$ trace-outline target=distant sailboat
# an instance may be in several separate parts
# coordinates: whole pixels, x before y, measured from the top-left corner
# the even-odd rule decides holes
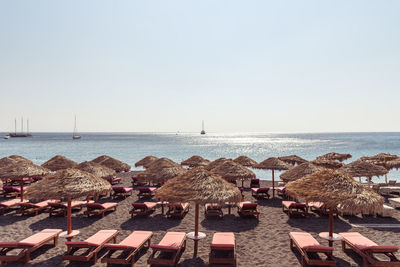
[[[202,121],[202,126],[201,135],[205,135],[206,133],[204,129],[204,121]]]
[[[80,139],[81,137],[81,136],[77,134],[76,120],[76,116],[75,115],[75,119],[74,128],[73,137],[71,138],[76,139]]]

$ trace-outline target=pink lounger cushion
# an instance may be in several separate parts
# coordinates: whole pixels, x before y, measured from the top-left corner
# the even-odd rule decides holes
[[[378,245],[374,242],[357,232],[348,232],[346,233],[339,233],[340,236],[354,246],[361,250],[371,250],[377,252],[382,251],[389,252],[393,251],[394,252],[398,250],[398,246],[380,246]]]
[[[133,188],[129,187],[113,187],[113,190],[116,192],[122,192],[127,193],[133,191]]]
[[[62,232],[62,230],[60,229],[45,229],[31,236],[20,241],[19,243],[31,244],[33,246],[53,236]]]
[[[225,232],[227,233],[215,233],[213,236],[212,242],[210,246],[213,248],[234,248],[235,246],[235,238],[234,233],[230,232]]]
[[[222,205],[215,203],[207,203],[206,205],[205,203],[205,208],[208,210],[220,210],[222,207]]]
[[[270,188],[268,187],[264,188],[251,188],[252,192],[257,193],[264,192],[268,192]]]
[[[150,209],[154,208],[157,204],[158,203],[152,202],[145,202],[143,203],[132,203],[132,206],[136,208],[138,208],[142,207]]]
[[[107,202],[102,204],[100,203],[88,203],[85,205],[89,208],[104,209],[106,209],[111,208],[117,206],[117,203],[111,202]]]
[[[304,203],[297,203],[293,201],[282,201],[282,205],[287,208],[294,207],[306,207],[306,204]]]
[[[168,203],[168,207],[177,207],[182,209],[186,209],[189,205],[189,203]]]
[[[309,201],[308,206],[320,209],[321,208],[323,207],[324,203],[322,202],[310,202]]]
[[[28,207],[39,208],[43,208],[48,206],[48,202],[50,201],[47,200],[45,201],[44,201],[36,203],[31,203],[27,202],[19,203],[19,204],[22,208],[23,206]]]
[[[153,192],[158,188],[154,187],[139,187],[137,188],[139,191],[143,191],[145,192],[150,191],[148,192]]]
[[[22,202],[21,201],[18,197],[18,199],[13,199],[6,201],[0,203],[0,207],[6,207],[6,208],[14,206]]]
[[[80,242],[65,242],[66,245],[81,245],[98,246],[104,243],[118,232],[117,230],[100,230],[95,234],[90,237],[84,241]]]
[[[153,233],[150,231],[134,231],[127,237],[118,244],[106,244],[105,247],[112,248],[138,248],[147,240],[151,237]]]
[[[329,247],[321,246],[320,244],[311,234],[303,232],[290,232],[289,234],[290,236],[296,243],[301,249],[312,252],[313,251],[328,252],[333,251],[333,247]]]
[[[47,203],[51,206],[54,206],[67,208],[67,203],[61,202],[51,202],[53,201]],[[87,202],[85,201],[72,201],[71,204],[71,208],[73,208],[81,206],[85,204],[87,204]]]
[[[152,244],[151,246],[152,248],[167,249],[178,250],[180,247],[186,236],[186,233],[182,232],[167,232],[166,234],[159,243],[160,244],[156,245]]]
[[[254,203],[246,201],[247,202],[241,202],[236,205],[241,209],[253,209],[257,207],[259,205],[256,203]]]

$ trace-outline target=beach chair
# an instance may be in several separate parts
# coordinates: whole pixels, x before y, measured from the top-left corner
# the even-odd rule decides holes
[[[48,212],[49,212],[49,216],[57,215],[61,215],[66,216],[67,214],[67,203],[61,202],[48,202],[49,207]],[[83,206],[88,202],[85,201],[72,201],[71,204],[71,210],[82,210]]]
[[[291,217],[294,215],[297,215],[306,217],[308,213],[307,205],[304,203],[299,203],[292,201],[282,201],[282,209],[285,213],[286,210],[288,212],[288,216]]]
[[[353,250],[363,258],[363,267],[372,266],[388,266],[392,267],[396,266],[400,266],[400,262],[398,258],[394,254],[400,249],[396,246],[379,246],[374,242],[357,232],[338,233],[342,238],[342,250],[345,251],[347,250],[346,245],[350,246],[350,250]],[[386,255],[389,259],[389,261],[385,261],[381,260],[374,256],[374,254]]]
[[[117,205],[119,204],[112,202],[108,202],[104,203],[87,203],[86,205],[87,209],[85,212],[85,214],[89,217],[92,215],[101,215],[102,218],[104,218],[105,214],[105,212],[110,211],[116,211]]]
[[[88,238],[84,241],[80,242],[65,242],[65,245],[67,245],[67,251],[62,257],[63,260],[74,261],[87,262],[93,259],[94,265],[97,261],[97,256],[99,251],[103,248],[105,244],[113,240],[113,243],[116,243],[116,237],[120,231],[116,230],[100,230],[95,234]]]
[[[58,237],[62,230],[60,229],[45,229],[33,235],[18,242],[0,242],[0,264],[4,262],[12,262],[19,261],[25,263],[29,262],[31,253],[37,249],[50,242],[53,241],[54,247],[56,247],[58,243]],[[9,254],[10,251],[13,254]],[[19,252],[15,251],[19,250]]]
[[[250,184],[250,188],[259,188],[260,186],[260,179],[251,179]]]
[[[185,214],[189,211],[189,207],[190,207],[189,203],[169,203],[167,204],[168,210],[166,213],[166,216],[169,217],[183,218]]]
[[[12,186],[6,185],[7,186],[3,186],[3,196],[4,198],[13,197],[17,197],[19,196],[21,192],[21,188],[16,186]],[[26,189],[26,187],[23,187],[24,192]]]
[[[252,194],[253,197],[258,198],[265,198],[269,199],[270,197],[269,192],[270,188],[268,187],[264,187],[266,188],[251,188]]]
[[[214,265],[219,266],[236,266],[236,257],[235,238],[234,233],[230,232],[226,232],[222,233],[215,233],[211,242],[210,246],[209,263],[209,267]]]
[[[310,234],[305,232],[289,232],[290,240],[290,249],[292,250],[296,247],[300,253],[302,258],[301,263],[303,267],[307,265],[330,266],[336,266],[336,262],[333,257],[333,247],[329,247],[323,246]],[[321,258],[320,254],[324,254],[325,258]]]
[[[186,233],[182,232],[167,232],[162,239],[157,245],[153,244],[149,246],[153,251],[147,262],[151,265],[154,264],[172,266],[176,266],[182,254],[186,247]]]
[[[115,184],[119,184],[121,182],[121,178],[115,176],[109,179],[110,184],[114,185]]]
[[[113,192],[112,198],[122,197],[126,199],[126,198],[128,195],[132,195],[133,189],[134,188],[126,187],[114,187],[112,188],[114,193]]]
[[[395,186],[396,184],[396,180],[389,180],[388,183],[389,186]]]
[[[318,212],[320,216],[323,215],[329,215],[329,208],[328,210],[323,202],[309,202],[307,203],[306,204],[308,209],[314,212]],[[336,216],[338,216],[339,211],[335,208],[333,211],[333,215]]]
[[[22,215],[28,215],[33,214],[36,216],[41,211],[45,210],[50,207],[49,206],[48,202],[57,202],[57,200],[47,200],[40,202],[36,203],[26,202],[19,203],[19,210],[16,212]]]
[[[130,212],[132,219],[135,215],[142,216],[149,216],[150,214],[151,213],[155,211],[157,204],[158,203],[152,202],[146,202],[142,203],[132,203],[132,209]]]
[[[150,198],[154,196],[154,193],[157,188],[155,187],[139,187],[136,189],[140,191],[139,192],[137,196],[140,198],[143,197],[150,197]]]
[[[221,204],[215,203],[208,203],[206,204],[205,205],[204,214],[206,218],[211,217],[217,217],[221,218],[223,217],[222,206]]]
[[[287,197],[286,193],[286,189],[285,186],[278,186],[280,187],[275,187],[275,189],[278,195],[279,196],[283,199],[286,199]]]
[[[242,217],[252,216],[256,216],[258,220],[260,212],[257,209],[258,204],[247,201],[245,202],[243,202],[237,203],[237,209],[238,214]]]
[[[134,231],[127,237],[118,244],[105,244],[104,246],[107,250],[106,255],[102,258],[101,262],[109,264],[129,264],[133,267],[135,262],[135,257],[138,252],[144,248],[147,243],[147,248],[151,247],[150,246],[151,238],[153,234],[151,231]]]
[[[1,202],[0,203],[0,211],[1,215],[4,215],[5,211],[17,206],[21,203],[21,201],[18,197],[18,199],[13,199]]]

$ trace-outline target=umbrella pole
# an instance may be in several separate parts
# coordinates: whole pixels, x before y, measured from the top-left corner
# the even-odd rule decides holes
[[[387,174],[385,174],[385,183],[388,184],[387,179]]]
[[[274,179],[274,171],[272,168],[272,189],[273,199],[275,196],[275,187],[274,184],[275,186]]]
[[[244,179],[242,179],[242,188],[244,188]]]
[[[72,231],[71,214],[71,199],[69,196],[67,199],[68,204],[67,205],[67,232],[68,236]]]
[[[329,241],[329,246],[332,247],[333,245],[333,239],[332,241],[333,235],[333,208],[330,208],[329,213],[329,236],[330,240]]]
[[[24,182],[22,178],[20,181],[20,199],[22,203],[23,201],[24,195],[23,188]]]
[[[199,205],[200,204],[196,203],[195,208],[195,231],[194,248],[194,257],[198,256],[197,255],[198,247],[198,238],[197,240],[198,235],[198,231],[199,217]]]

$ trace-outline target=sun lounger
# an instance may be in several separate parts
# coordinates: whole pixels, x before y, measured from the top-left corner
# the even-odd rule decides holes
[[[66,216],[67,214],[67,203],[61,202],[48,202],[49,208],[49,216],[57,215],[61,215]],[[71,209],[74,210],[81,210],[83,206],[88,202],[84,201],[72,201],[71,204]]]
[[[336,266],[336,263],[332,255],[333,251],[333,247],[328,247],[320,245],[319,243],[311,234],[303,232],[289,232],[290,240],[290,247],[292,250],[296,247],[300,253],[302,258],[302,263],[301,263],[303,267],[307,265],[330,266]],[[325,259],[321,258],[319,254],[325,254],[326,258]]]
[[[21,192],[21,188],[16,186],[12,186],[6,185],[7,186],[3,186],[3,196],[4,198],[11,197],[15,197],[19,196]],[[25,191],[27,187],[23,187],[24,192]]]
[[[278,196],[280,196],[284,199],[286,199],[287,195],[286,194],[286,190],[285,186],[281,186],[279,187],[275,187],[275,189],[277,192]]]
[[[143,216],[147,216],[155,210],[156,208],[157,203],[153,202],[146,202],[142,203],[132,203],[132,209],[130,212],[132,217],[135,215]]]
[[[205,217],[218,217],[222,218],[223,217],[222,206],[221,204],[213,203],[208,203],[206,204],[205,205],[205,209],[204,211]]]
[[[225,232],[223,233],[215,233],[213,236],[212,242],[210,245],[211,250],[209,256],[209,266],[217,265],[218,266],[236,266],[236,257],[235,238],[234,233],[230,232]]]
[[[112,198],[122,197],[126,199],[126,198],[128,195],[132,195],[133,189],[134,188],[126,187],[114,187],[112,188],[114,192]]]
[[[250,188],[259,188],[260,186],[260,179],[251,179],[250,184]]]
[[[154,193],[157,188],[153,187],[138,187],[139,192],[137,196],[140,198],[141,197],[153,197],[154,195]]]
[[[113,202],[107,202],[105,203],[87,203],[86,205],[87,209],[85,212],[85,214],[89,217],[92,215],[101,215],[102,218],[104,218],[106,210],[107,211],[115,211],[117,207],[118,204]]]
[[[168,217],[172,217],[183,218],[185,214],[189,211],[189,207],[190,207],[189,203],[168,203],[168,211],[166,212],[166,216]]]
[[[292,201],[282,201],[282,209],[284,212],[287,211],[290,218],[293,215],[307,216],[308,212],[307,209],[307,205],[304,203],[299,203]]]
[[[308,201],[307,206],[311,211],[317,212],[321,215],[328,215],[329,213],[329,208],[328,210],[323,202],[309,202]],[[334,216],[338,216],[338,211],[336,208],[333,210],[333,214]]]
[[[151,255],[148,260],[148,264],[155,264],[171,266],[176,266],[186,246],[186,234],[183,232],[167,232],[162,239],[157,245],[153,244],[149,246],[153,249],[153,250]]]
[[[105,248],[108,250],[106,254],[102,259],[101,262],[109,264],[129,264],[133,267],[135,262],[135,256],[147,243],[147,247],[150,247],[151,238],[153,234],[151,231],[135,231],[131,233],[131,234],[118,244],[105,244]]]
[[[0,203],[0,211],[1,215],[4,215],[5,211],[14,207],[15,207],[21,203],[21,201],[18,197],[18,199],[13,199],[1,202]]]
[[[58,245],[58,237],[62,230],[60,229],[45,229],[33,235],[18,242],[0,242],[0,264],[4,262],[9,262],[20,261],[26,263],[30,260],[30,254],[37,249],[50,242],[53,241],[54,247]],[[14,250],[20,250],[18,254],[7,254],[10,252],[14,252]]]
[[[121,178],[117,177],[113,177],[109,179],[109,181],[112,185],[117,184],[119,184],[121,182]]]
[[[260,213],[257,209],[258,204],[256,203],[252,203],[247,201],[245,202],[241,202],[237,204],[238,211],[237,211],[240,216],[242,217],[251,216],[256,216],[258,219]]]
[[[363,258],[363,267],[370,266],[400,266],[400,262],[398,258],[394,254],[400,249],[396,246],[379,246],[374,242],[357,232],[348,232],[346,233],[338,233],[342,238],[342,250],[345,251],[347,245],[354,251],[358,254]],[[374,254],[382,254],[387,256],[390,261],[382,261],[375,257],[374,258]]]
[[[264,188],[251,188],[252,194],[253,197],[258,198],[265,198],[269,199],[270,198],[269,191],[270,188],[268,187]]]
[[[64,242],[67,246],[67,251],[62,257],[63,260],[87,262],[93,258],[94,265],[97,261],[97,255],[99,251],[103,248],[105,244],[110,242],[112,239],[115,244],[116,238],[119,232],[118,230],[100,230],[95,234],[90,237],[84,241],[80,242]]]
[[[19,203],[19,210],[16,212],[22,215],[36,214],[34,215],[36,216],[41,211],[45,210],[50,207],[49,206],[48,202],[52,201],[53,202],[57,202],[57,200],[47,200],[40,202],[36,203],[26,202]]]

